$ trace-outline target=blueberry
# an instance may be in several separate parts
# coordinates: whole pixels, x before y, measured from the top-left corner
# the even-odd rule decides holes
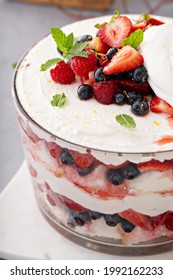
[[[92,172],[93,168],[94,168],[93,164],[89,165],[88,167],[84,168],[77,168],[77,171],[80,176],[85,176]]]
[[[134,91],[130,91],[132,92],[128,92],[127,95],[127,104],[131,105],[137,100],[143,100],[143,97],[141,93]]]
[[[122,221],[122,218],[117,214],[104,214],[103,217],[107,225],[114,227],[115,226]]]
[[[143,83],[147,81],[148,77],[148,73],[145,67],[144,66],[140,66],[134,70],[133,73],[132,79],[136,82],[139,83]]]
[[[123,175],[121,171],[121,169],[109,169],[108,174],[107,172],[107,177],[110,182],[114,185],[118,185],[123,183],[124,180]]]
[[[110,76],[103,73],[103,67],[101,67],[97,69],[94,73],[94,77],[97,82],[108,80],[110,80],[111,77]]]
[[[117,53],[118,50],[115,48],[111,48],[107,51],[106,55],[108,60],[111,60],[113,56]]]
[[[126,72],[120,72],[110,75],[111,76],[111,80],[112,79],[125,78],[126,76]]]
[[[147,102],[144,100],[136,100],[131,106],[132,112],[136,115],[143,115],[147,114],[149,110],[149,106]]]
[[[123,230],[127,233],[130,233],[135,227],[135,225],[127,220],[125,219],[124,218],[121,222],[121,226]]]
[[[126,71],[125,74],[127,78],[132,79],[133,77],[134,70],[128,70],[130,71]]]
[[[75,43],[76,44],[77,43],[91,41],[93,39],[91,35],[84,35],[80,37]]]
[[[90,209],[89,214],[89,215],[92,220],[96,220],[101,218],[103,215],[102,213],[95,211],[91,211]]]
[[[114,103],[118,105],[122,105],[126,103],[127,102],[127,98],[126,94],[122,92],[119,92],[115,94],[114,97]]]
[[[82,84],[84,85],[79,86],[77,92],[78,95],[81,100],[86,100],[90,99],[93,95],[93,91],[91,86],[87,84]]]
[[[72,213],[70,213],[71,215],[71,220],[75,220],[73,221],[77,224],[76,225],[82,226],[85,225],[86,222],[92,219],[90,218],[89,213],[88,211],[84,212],[78,212],[73,210],[69,211]]]
[[[140,175],[140,171],[138,169],[136,164],[134,163],[130,163],[120,169],[122,170],[123,177],[128,180],[132,180],[133,179],[139,175]]]
[[[62,163],[66,165],[72,165],[74,162],[73,158],[69,151],[66,149],[62,149],[61,153],[60,154],[60,158]]]

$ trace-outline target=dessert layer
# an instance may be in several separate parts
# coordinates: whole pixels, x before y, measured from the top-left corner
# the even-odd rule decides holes
[[[66,180],[65,178],[56,178],[51,172],[47,170],[38,163],[37,163],[29,156],[29,161],[37,172],[37,182],[42,183],[45,181],[50,185],[52,190],[56,193],[60,194],[67,197],[86,208],[95,211],[102,213],[108,214],[112,214],[116,213],[121,212],[128,209],[132,209],[137,212],[147,215],[152,216],[156,216],[163,213],[167,211],[173,211],[172,195],[163,195],[164,192],[173,192],[172,183],[172,179],[170,175],[172,171],[163,173],[155,171],[148,173],[142,175],[132,180],[131,182],[129,181],[129,188],[132,195],[128,195],[122,199],[111,198],[107,199],[102,199],[95,195],[91,195],[71,182]],[[97,179],[98,183],[101,188],[103,184],[102,179]],[[130,186],[132,184],[132,189]],[[91,187],[92,190],[92,184]]]
[[[163,145],[159,145],[158,141],[164,137],[170,136],[173,137],[172,120],[164,113],[158,114],[150,112],[145,116],[141,117],[135,116],[128,105],[118,106],[113,104],[109,105],[99,104],[95,99],[87,100],[87,102],[79,100],[77,96],[77,89],[80,83],[79,78],[72,85],[62,85],[54,83],[51,79],[49,70],[45,72],[40,72],[40,65],[44,62],[59,55],[54,41],[49,35],[33,47],[27,54],[19,66],[16,79],[17,94],[24,109],[33,120],[53,134],[63,139],[73,143],[105,151],[124,152],[135,153],[140,152],[144,153],[171,150],[173,147],[173,142]],[[67,35],[73,31],[76,37],[85,34],[95,35],[98,30],[93,26],[99,22],[109,21],[110,17],[103,17],[79,22],[64,27],[63,30]],[[132,129],[121,126],[116,122],[115,117],[120,114],[126,114],[132,116],[136,123],[136,128]],[[53,95],[62,93],[63,91],[67,97],[67,104],[62,108],[51,106],[51,102]],[[168,73],[163,73],[162,77],[156,85],[160,97],[163,98],[166,96],[165,85],[165,78]],[[149,41],[147,40],[147,56],[145,53],[145,35],[144,38],[143,48],[144,60],[146,56],[148,61],[150,57],[149,51],[149,45],[153,45],[152,35]],[[165,22],[172,19],[161,18]],[[153,63],[156,64],[157,55],[156,54]],[[168,24],[163,27],[166,29],[171,25]],[[153,85],[151,80],[151,86]]]

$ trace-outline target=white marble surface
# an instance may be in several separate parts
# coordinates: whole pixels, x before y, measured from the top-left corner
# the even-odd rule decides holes
[[[150,260],[148,259],[160,260],[164,259],[173,260],[173,251],[154,255],[133,257],[121,256],[115,256],[90,250],[73,243],[62,236],[53,229],[42,216],[36,204],[29,173],[26,167],[25,161],[15,176],[10,182],[0,196],[0,258],[13,259],[38,259],[81,260],[87,260],[91,259],[102,260],[131,260],[136,259]]]

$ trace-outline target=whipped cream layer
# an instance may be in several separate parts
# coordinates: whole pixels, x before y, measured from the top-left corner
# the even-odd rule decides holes
[[[140,47],[141,47],[141,52],[144,57],[144,64],[148,71],[149,77],[148,81],[150,85],[154,91],[157,96],[163,99],[168,102],[173,107],[173,92],[172,88],[173,76],[173,35],[172,37],[173,31],[173,23],[167,23],[169,24],[164,24],[156,27],[154,26],[150,28],[144,32],[144,40]],[[152,46],[151,44],[152,41]]]
[[[45,129],[58,137],[76,144],[105,151],[123,152],[132,153],[146,153],[151,152],[164,151],[173,149],[173,143],[169,143],[165,145],[159,145],[155,142],[167,135],[173,136],[173,130],[165,114],[157,114],[150,112],[146,116],[140,117],[136,116],[132,113],[129,105],[118,106],[114,104],[108,105],[104,105],[99,103],[93,98],[87,101],[81,101],[77,95],[77,89],[80,84],[80,79],[70,85],[63,85],[57,84],[51,79],[49,69],[45,72],[40,72],[40,65],[49,59],[59,56],[55,43],[51,36],[49,35],[38,43],[26,54],[18,68],[16,79],[16,87],[18,96],[22,106],[29,116],[37,123]],[[105,17],[97,18],[74,23],[63,28],[63,31],[67,34],[73,32],[76,37],[81,35],[88,34],[95,36],[97,29],[93,26],[97,23],[111,20],[110,17]],[[132,116],[136,123],[136,129],[125,128],[115,121],[115,117],[119,114],[127,114]],[[50,103],[54,95],[62,93],[63,91],[67,97],[67,103],[63,108],[53,107]],[[164,78],[168,75],[164,72],[161,80],[158,76],[158,81],[154,81],[159,89],[160,97],[164,98],[167,94],[167,85],[165,85]],[[149,55],[149,43],[153,48],[153,40],[151,37],[150,44],[147,36],[147,59],[150,55],[152,60],[152,50]],[[154,60],[154,68],[162,69],[163,65],[158,65]],[[145,38],[143,45],[144,61],[145,59]],[[162,21],[171,21],[171,19],[161,18]],[[170,25],[166,24],[164,28],[167,29]],[[159,83],[163,83],[161,87]]]

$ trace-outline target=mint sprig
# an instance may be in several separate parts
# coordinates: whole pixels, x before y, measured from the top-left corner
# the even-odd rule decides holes
[[[126,38],[122,41],[122,46],[129,45],[135,49],[137,49],[143,40],[144,36],[144,32],[140,29],[137,29],[137,30],[130,34],[130,36]]]
[[[62,55],[64,59],[69,59],[75,56],[88,57],[87,53],[84,49],[88,44],[88,42],[83,42],[75,43],[74,35],[75,34],[71,33],[68,35],[65,34],[60,28],[56,28],[52,27],[51,29],[51,33],[54,40],[56,44],[59,49],[63,54]],[[41,67],[40,71],[45,71],[56,63],[60,61],[56,61],[57,58],[53,59],[51,59],[41,65]]]
[[[58,58],[54,58],[52,59],[51,59],[47,61],[43,64],[41,66],[40,71],[45,71],[49,68],[53,66],[55,64],[61,61],[63,59]]]
[[[54,106],[59,107],[61,108],[62,106],[63,108],[66,103],[67,99],[67,98],[64,93],[64,91],[62,94],[58,94],[54,95],[52,100],[51,101],[51,105]]]
[[[127,128],[135,128],[136,126],[136,124],[133,118],[130,116],[126,114],[120,114],[115,117],[115,118],[118,123],[122,126],[126,127]]]

